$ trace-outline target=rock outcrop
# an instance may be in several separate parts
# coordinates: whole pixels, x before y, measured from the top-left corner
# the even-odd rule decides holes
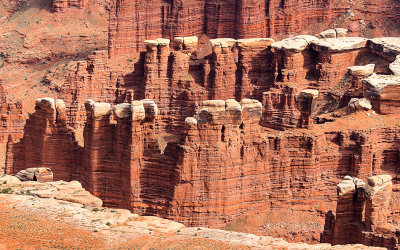
[[[326,113],[347,106],[351,98],[363,98],[361,80],[373,73],[386,73],[391,65],[395,65],[396,55],[400,53],[400,49],[396,47],[396,39],[368,39],[357,37],[340,37],[322,39],[312,36],[302,35],[276,42],[269,38],[244,39],[220,38],[201,43],[201,39],[194,37],[176,37],[172,40],[161,38],[153,40],[146,40],[143,44],[146,50],[135,63],[133,72],[125,74],[116,68],[106,51],[98,51],[91,54],[86,61],[79,61],[76,72],[71,72],[61,90],[60,98],[64,99],[68,108],[67,125],[76,128],[83,127],[85,120],[84,103],[88,98],[98,102],[117,103],[130,102],[140,99],[153,99],[158,105],[160,119],[156,121],[156,127],[164,132],[181,135],[185,125],[184,118],[192,116],[196,113],[201,101],[212,99],[237,99],[250,98],[262,101],[266,116],[273,119],[262,119],[273,128],[286,128],[295,127],[300,114],[294,104],[294,96],[305,89],[315,89],[319,91],[318,99],[323,101],[315,109],[316,114]],[[366,64],[366,60],[379,66],[372,67],[372,63]]]
[[[259,37],[265,37],[280,38],[292,35],[316,32],[320,32],[330,24],[343,25],[351,29],[353,34],[360,34],[364,29],[376,33],[380,32],[368,26],[381,25],[388,30],[396,26],[400,19],[398,13],[399,4],[388,0],[377,3],[370,1],[365,2],[337,1],[314,2],[243,0],[234,2],[230,1],[179,1],[170,2],[155,0],[144,2],[136,0],[121,0],[115,2],[111,8],[109,34],[109,50],[111,58],[121,55],[132,56],[145,49],[141,41],[163,37],[171,39],[175,36],[205,36],[213,38],[229,37],[237,39]],[[321,33],[322,37],[331,38],[342,37],[346,35],[348,29],[337,28]],[[392,25],[385,24],[392,21]]]
[[[7,93],[1,84],[1,79],[0,82],[0,114],[1,118],[0,127],[0,143],[5,143],[9,140],[14,141],[18,141],[23,135],[24,128],[25,118],[22,111],[22,106],[21,102],[14,102],[8,98],[8,94]]]
[[[212,39],[206,42],[201,37],[179,36],[172,39],[156,38],[142,43],[146,50],[136,61],[132,58],[132,67],[128,73],[108,51],[94,51],[86,61],[80,61],[60,89],[60,99],[44,98],[37,100],[35,112],[27,120],[23,137],[19,142],[9,141],[7,149],[6,173],[14,174],[27,168],[49,167],[54,173],[54,180],[78,180],[91,193],[101,198],[106,206],[124,208],[140,214],[155,215],[176,220],[192,226],[221,227],[245,214],[257,211],[274,211],[280,209],[293,209],[323,219],[323,208],[332,206],[335,202],[335,184],[346,175],[367,178],[375,174],[397,175],[399,128],[397,124],[398,111],[384,112],[386,104],[397,106],[397,91],[395,87],[381,95],[381,99],[372,99],[372,89],[365,83],[374,78],[396,78],[397,57],[400,53],[395,39],[369,39],[357,37],[344,37],[344,32],[338,29],[332,38],[319,38],[312,36],[299,36],[276,42],[270,38],[235,39],[231,38]],[[330,123],[315,124],[315,117],[321,115],[337,116]],[[398,218],[397,199],[392,205],[394,213],[389,217]],[[335,115],[343,108],[348,109],[345,115]]]
[[[326,218],[324,234],[321,241],[336,244],[349,244],[360,243],[366,245],[384,247],[388,249],[399,249],[399,234],[394,225],[388,223],[388,216],[390,212],[389,204],[392,196],[392,178],[388,175],[371,176],[366,184],[360,179],[347,176],[338,186],[338,200],[336,213],[329,211]]]
[[[37,181],[42,183],[44,182],[48,182],[53,181],[53,175],[52,171],[48,168],[27,168],[29,169],[19,171],[15,176],[20,180],[23,181]]]
[[[140,216],[124,209],[88,206],[80,204],[75,201],[68,201],[50,198],[39,198],[36,194],[16,193],[19,195],[13,194],[0,194],[0,214],[2,218],[1,231],[2,244],[6,247],[15,245],[15,240],[6,238],[10,235],[15,235],[22,244],[38,247],[56,247],[60,245],[79,248],[86,247],[127,248],[142,245],[159,248],[169,248],[178,245],[188,248],[252,248],[263,249],[278,248],[302,250],[311,249],[335,249],[339,250],[352,249],[384,249],[376,247],[368,247],[360,244],[348,245],[339,245],[333,246],[326,243],[322,244],[290,243],[282,239],[268,236],[258,236],[253,234],[228,231],[201,227],[191,228],[177,222],[153,216]],[[49,234],[52,240],[38,241],[36,237],[42,237]],[[39,226],[40,230],[33,230]],[[14,225],[18,225],[17,230]],[[66,241],[66,237],[71,240]]]
[[[177,37],[171,41],[167,39],[145,40],[146,51],[135,65],[132,73],[124,75],[122,71],[113,71],[116,66],[105,50],[91,53],[87,61],[80,61],[60,90],[65,101],[44,98],[37,101],[35,111],[27,121],[24,136],[20,142],[8,142],[6,172],[14,174],[29,167],[50,167],[54,174],[54,180],[78,180],[91,193],[101,198],[106,206],[124,208],[142,214],[156,215],[172,219],[194,226],[220,227],[251,211],[286,209],[291,208],[323,218],[325,212],[314,208],[332,206],[335,201],[335,184],[346,175],[367,178],[374,174],[397,175],[399,129],[395,122],[398,113],[385,115],[377,109],[373,99],[363,93],[364,77],[382,77],[400,53],[392,39],[380,39],[340,37],[321,39],[310,36],[300,36],[277,42],[268,38],[242,39],[210,39],[208,51],[201,49],[201,39],[194,37]],[[339,116],[329,124],[315,124],[315,116],[343,108],[353,109],[347,115],[364,115],[361,120]],[[395,88],[387,99],[397,104]],[[397,200],[393,205],[393,218],[398,218]],[[80,142],[76,130],[83,129],[83,138]],[[378,112],[373,114],[370,107]]]
[[[29,168],[50,168],[53,172],[55,180],[65,180],[69,181],[75,173],[74,171],[80,160],[80,152],[78,144],[75,140],[75,133],[66,125],[66,108],[65,104],[62,100],[50,98],[40,98],[36,100],[35,112],[30,116],[26,122],[24,134],[22,138],[19,142],[8,141],[7,146],[5,173],[10,174],[14,174],[22,170]]]
[[[393,114],[398,113],[400,103],[399,102],[399,95],[400,77],[393,75],[377,75],[375,74],[363,80],[364,88],[364,94],[371,102],[374,110],[382,114]]]
[[[77,181],[73,181],[69,182],[61,181],[54,182],[50,181],[45,183],[38,182],[35,180],[29,180],[25,179],[21,182],[18,178],[22,179],[22,174],[18,174],[16,177],[5,175],[0,177],[1,182],[0,183],[1,193],[12,194],[17,194],[22,195],[26,194],[42,198],[50,198],[65,201],[77,203],[87,206],[92,207],[101,207],[103,203],[102,200],[92,195],[82,187],[82,185]],[[40,177],[38,170],[34,175]],[[27,173],[31,171],[31,169],[27,169]]]

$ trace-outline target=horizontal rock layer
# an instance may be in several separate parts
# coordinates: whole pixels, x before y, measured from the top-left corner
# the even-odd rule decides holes
[[[380,24],[389,22],[398,23],[400,19],[398,12],[399,4],[390,0],[361,2],[357,1],[305,1],[249,0],[232,1],[224,0],[207,1],[201,0],[179,1],[169,1],[153,0],[144,2],[137,0],[117,0],[111,8],[109,32],[109,51],[111,57],[122,55],[132,56],[145,49],[141,41],[163,37],[171,39],[175,36],[199,36],[203,35],[213,38],[229,37],[234,38],[242,38],[265,37],[281,38],[296,34],[305,33],[320,32],[331,23],[345,23],[355,34],[359,34],[360,30],[365,29],[367,22]],[[332,29],[334,35],[328,35],[323,37],[341,37],[346,34],[346,29]],[[389,30],[394,26],[380,27]]]

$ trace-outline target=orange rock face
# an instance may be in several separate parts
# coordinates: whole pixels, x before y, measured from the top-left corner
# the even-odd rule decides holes
[[[6,158],[6,167],[5,172],[14,174],[22,170],[29,168],[38,168],[43,167],[50,168],[54,173],[54,180],[71,180],[76,172],[77,161],[81,160],[73,131],[66,126],[66,114],[65,105],[63,101],[50,98],[44,98],[36,101],[36,112],[30,116],[26,122],[24,133],[20,141],[15,143],[9,140]]]
[[[360,179],[347,176],[338,186],[338,201],[336,213],[329,211],[326,220],[325,228],[322,239],[323,242],[329,242],[333,244],[339,244],[360,243],[371,246],[377,246],[384,247],[388,249],[399,249],[399,239],[398,230],[395,229],[395,225],[388,223],[388,215],[390,211],[389,205],[392,193],[392,178],[388,175],[371,176],[366,184]]]
[[[87,0],[53,0],[52,5],[52,10],[56,12],[61,12],[65,11],[69,8],[76,8],[81,9],[85,8],[87,4]]]
[[[337,109],[318,104],[330,102],[333,95],[340,101],[360,93],[366,85],[356,76],[391,67],[393,74],[381,78],[396,78],[395,58],[400,51],[389,39],[383,43],[356,37],[345,37],[321,39],[309,36],[301,36],[276,42],[271,39],[211,39],[207,47],[196,37],[176,37],[173,42],[167,39],[145,40],[146,51],[133,65],[133,72],[125,74],[104,51],[93,52],[86,61],[79,61],[75,71],[70,73],[64,85],[60,87],[60,95],[66,102],[45,98],[37,100],[35,113],[27,120],[24,136],[20,142],[8,142],[6,172],[14,173],[29,167],[48,167],[53,171],[55,180],[78,180],[93,194],[101,198],[107,206],[126,208],[138,213],[163,216],[194,226],[222,227],[244,214],[256,211],[273,211],[279,209],[291,209],[323,218],[324,212],[320,207],[331,207],[336,202],[335,185],[346,175],[367,178],[376,174],[397,175],[398,155],[397,138],[400,132],[397,122],[398,114],[377,114],[367,111],[360,111],[347,118],[324,124],[314,124],[316,114]],[[371,57],[383,65],[366,70],[365,61]],[[400,211],[396,199],[392,205],[393,214],[387,216],[397,219]],[[396,91],[391,96],[382,95],[382,99],[397,104]],[[79,141],[76,131],[83,128],[83,141]],[[348,90],[348,96],[342,98],[339,93],[341,88]],[[365,211],[375,218],[376,210],[370,209]],[[355,64],[364,67],[347,69]],[[397,187],[399,183],[395,179],[392,186]],[[398,196],[398,189],[394,189],[394,197]],[[366,95],[373,105],[375,100]],[[347,236],[338,234],[345,241]],[[347,209],[351,203],[342,205]]]
[[[197,0],[183,1],[167,1],[153,0],[144,2],[137,0],[119,0],[114,3],[111,9],[110,20],[109,47],[110,57],[121,55],[131,56],[145,49],[141,41],[163,37],[171,39],[175,36],[196,36],[205,35],[212,38],[230,37],[238,39],[243,38],[264,37],[281,38],[290,35],[305,33],[312,34],[318,33],[332,24],[349,27],[354,35],[358,35],[362,33],[374,33],[378,36],[382,36],[382,32],[396,26],[400,19],[398,12],[400,4],[387,0],[378,2],[372,1],[363,2],[357,1],[314,1],[306,2],[289,0],[285,1],[269,0],[271,1],[251,0],[230,1],[226,0],[206,1]]]
[[[8,141],[6,140],[17,141],[23,136],[25,118],[22,112],[22,104],[19,102],[11,102],[7,96],[7,93],[0,84],[0,113],[1,117],[0,128],[0,143],[4,143]]]

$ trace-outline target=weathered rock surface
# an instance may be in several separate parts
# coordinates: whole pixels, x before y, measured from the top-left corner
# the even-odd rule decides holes
[[[357,99],[359,98],[352,98],[349,103],[348,106],[355,110],[360,110],[358,111],[365,110],[369,110],[373,107],[372,106],[369,100],[365,98]]]
[[[332,89],[341,87],[346,90],[359,91],[360,87],[351,85],[352,78],[346,79],[347,74],[359,77],[370,74],[373,67],[364,61],[372,56],[388,67],[395,59],[394,55],[370,48],[371,40],[355,38],[329,38],[331,42],[349,41],[351,49],[335,50],[314,50],[312,46],[321,40],[307,35],[279,42],[269,39],[214,39],[209,42],[209,52],[201,54],[197,44],[201,42],[193,37],[177,37],[170,48],[168,39],[146,41],[146,52],[131,75],[114,75],[112,62],[105,51],[91,53],[87,61],[79,62],[79,66],[62,88],[62,94],[67,99],[66,103],[46,98],[38,100],[36,111],[27,122],[24,138],[18,143],[9,143],[6,169],[11,173],[33,166],[49,166],[53,171],[55,180],[77,180],[93,194],[101,198],[106,206],[125,208],[137,213],[156,215],[176,220],[186,225],[220,227],[251,211],[293,208],[323,218],[322,208],[334,204],[335,183],[346,174],[364,178],[376,173],[397,174],[397,137],[396,114],[386,117],[364,111],[368,104],[366,100],[358,101],[357,107],[360,111],[326,125],[313,124],[315,112],[326,111],[317,104],[326,101],[333,95]],[[63,143],[64,152],[59,152],[60,147],[41,148],[34,145],[49,145],[42,142]],[[83,127],[83,143],[78,143],[73,127]],[[351,98],[363,98],[359,96],[341,100],[346,107]],[[362,41],[362,45],[354,48],[353,40]],[[394,208],[393,218],[397,217],[398,209]],[[354,124],[354,117],[364,116]],[[352,68],[350,74],[348,68],[355,65],[364,67]],[[36,154],[25,153],[36,149]]]
[[[367,245],[384,247],[390,249],[395,249],[399,248],[399,240],[398,229],[396,230],[394,225],[388,223],[388,216],[390,212],[389,204],[392,196],[392,177],[389,175],[369,176],[367,184],[357,178],[346,176],[344,181],[338,184],[338,201],[336,213],[329,211],[326,218],[324,233],[322,237],[322,241],[334,244],[352,244],[359,243]]]
[[[264,37],[274,34],[290,34],[295,31],[325,18],[332,18],[347,6],[313,3],[241,1],[235,3],[224,1],[205,2],[179,1],[153,1],[117,1],[110,16],[109,49],[93,51],[86,60],[80,60],[67,76],[64,84],[58,87],[59,97],[65,101],[43,98],[37,101],[35,111],[27,121],[23,138],[20,142],[8,141],[6,172],[14,174],[29,167],[44,167],[53,169],[55,180],[78,180],[93,194],[101,198],[106,206],[125,208],[141,214],[158,215],[195,226],[221,227],[250,211],[292,208],[299,211],[304,211],[321,218],[325,207],[335,202],[335,183],[346,174],[365,178],[377,173],[397,174],[399,129],[391,116],[380,121],[380,115],[370,117],[363,113],[369,105],[362,95],[359,82],[374,72],[391,71],[396,74],[396,57],[399,53],[395,38],[369,39],[358,37],[345,37],[346,30],[336,29],[324,39],[303,35],[279,41]],[[314,115],[346,106],[351,98],[359,98],[353,106],[361,111],[330,125],[314,125]],[[352,119],[362,114],[365,119],[357,120],[359,127],[353,124]],[[61,1],[60,5],[77,5],[78,1]],[[384,3],[380,3],[380,9],[371,12],[380,12],[388,9]],[[396,90],[388,101],[397,104]],[[41,191],[36,195],[51,196],[53,192]],[[342,88],[350,92],[344,99],[340,92]],[[392,217],[398,217],[399,211],[396,207]],[[82,137],[75,132],[80,129],[84,132]],[[203,34],[216,39],[208,40]],[[329,104],[337,100],[337,106]],[[127,58],[116,58],[124,54]],[[355,83],[347,87],[350,80]]]
[[[100,199],[92,195],[82,187],[82,186],[78,181],[74,181],[68,182],[62,181],[41,183],[36,181],[28,181],[31,177],[27,175],[23,176],[21,173],[14,177],[7,175],[3,175],[1,178],[2,182],[0,182],[2,193],[17,194],[28,194],[42,198],[53,198],[59,200],[67,201],[81,204],[86,206],[97,207],[101,207],[103,203]],[[19,182],[15,180],[15,178],[20,179],[19,178],[23,179],[23,177],[27,177],[23,182]],[[29,169],[25,172],[27,173],[31,170]],[[31,173],[33,175],[39,173]]]
[[[51,234],[47,230],[52,230],[40,223],[56,223],[57,231],[62,231],[64,238],[64,246],[69,246],[64,237],[70,237],[72,227],[82,230],[80,235],[75,235],[73,240],[78,241],[87,239],[86,234],[92,234],[92,238],[89,244],[95,244],[105,248],[128,248],[140,245],[144,245],[152,247],[172,247],[177,245],[192,248],[218,248],[222,247],[226,248],[243,249],[253,248],[258,249],[273,249],[277,248],[294,249],[382,249],[375,247],[368,247],[360,244],[331,246],[330,244],[322,244],[310,245],[303,243],[289,243],[281,239],[244,233],[239,233],[202,227],[188,228],[181,224],[173,221],[152,216],[140,216],[123,209],[85,207],[80,204],[63,201],[55,199],[39,198],[35,196],[24,195],[2,194],[0,200],[1,211],[0,216],[5,215],[13,218],[12,223],[18,225],[18,232],[12,227],[2,227],[2,233],[1,237],[3,245],[11,244],[7,239],[3,239],[3,235],[18,235],[18,241],[23,242],[31,246],[41,247],[46,246],[56,246],[57,239],[55,234]],[[51,244],[30,240],[30,237],[41,236],[46,236],[51,235]],[[30,230],[29,225],[41,227],[39,230],[33,230],[27,235],[25,230]],[[27,226],[23,218],[29,218]],[[69,227],[65,229],[63,223],[68,223]],[[78,248],[84,246],[77,244]],[[23,232],[19,235],[19,231]]]
[[[67,10],[70,8],[75,8],[82,9],[86,7],[87,3],[88,0],[53,0],[52,3],[52,10],[56,12],[62,12]]]
[[[383,114],[389,114],[398,113],[399,103],[399,97],[400,77],[395,75],[379,75],[375,74],[361,81],[364,86],[364,94],[371,102],[374,110]]]
[[[0,114],[1,118],[0,125],[0,143],[5,143],[9,140],[14,141],[18,141],[23,135],[24,126],[24,122],[25,118],[22,111],[22,103],[17,101],[17,102],[12,101],[8,96],[8,94],[5,90],[0,79]]]
[[[394,33],[393,27],[399,22],[398,3],[390,1],[371,2],[347,1],[305,2],[285,1],[287,2],[251,0],[234,2],[226,1],[187,1],[169,2],[154,0],[145,3],[135,0],[116,1],[111,9],[109,37],[109,44],[110,56],[126,55],[131,56],[145,49],[142,41],[164,37],[172,40],[173,36],[200,36],[205,35],[212,38],[230,37],[236,39],[258,37],[265,37],[280,38],[298,34],[313,34],[336,24],[344,27],[329,30],[327,37],[345,37],[348,27],[356,36],[367,30],[374,33],[379,33],[386,28],[390,33]],[[380,30],[368,28],[380,25]],[[391,21],[393,25],[388,25]]]
[[[71,166],[75,166],[80,161],[79,150],[74,133],[66,124],[67,111],[63,101],[50,98],[40,98],[36,100],[35,111],[26,122],[24,135],[20,142],[8,141],[8,150],[6,156],[6,160],[5,173],[9,174],[11,173],[15,174],[20,171],[29,168],[50,168],[53,172],[55,180],[65,180],[70,181],[75,171]]]
[[[44,182],[48,182],[53,181],[53,175],[52,171],[48,168],[27,168],[29,169],[19,171],[15,176],[16,177],[20,180],[23,181],[37,181],[42,183]]]

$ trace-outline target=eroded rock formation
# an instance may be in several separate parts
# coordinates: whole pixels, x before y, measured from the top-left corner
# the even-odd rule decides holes
[[[370,29],[375,25],[380,25],[382,30],[387,29],[392,29],[400,19],[398,13],[399,4],[395,1],[388,0],[377,3],[372,1],[363,2],[355,1],[283,1],[271,0],[267,1],[253,0],[230,1],[226,0],[208,1],[199,0],[181,1],[167,1],[153,0],[144,2],[137,0],[118,0],[112,5],[110,17],[109,48],[111,57],[122,55],[132,56],[145,49],[141,41],[163,37],[171,39],[175,36],[199,36],[203,35],[213,38],[230,37],[236,39],[258,37],[266,37],[281,38],[290,35],[305,33],[313,34],[318,33],[331,24],[342,25],[344,24],[351,29],[354,34],[358,34],[365,29]],[[326,37],[339,37],[345,34],[345,29],[332,29],[333,35]],[[389,22],[395,23],[392,26],[385,24]],[[371,32],[380,33],[375,28]]]
[[[399,132],[397,112],[385,113],[377,109],[376,99],[363,92],[368,90],[366,81],[359,76],[396,79],[396,60],[400,50],[396,45],[396,39],[370,39],[338,36],[336,31],[336,38],[321,39],[309,36],[301,36],[277,42],[269,38],[241,39],[213,39],[209,41],[209,51],[201,50],[200,41],[197,37],[176,37],[173,42],[167,39],[145,40],[146,51],[134,66],[133,72],[124,75],[121,71],[114,71],[115,63],[104,50],[91,53],[87,61],[80,61],[76,70],[70,74],[66,82],[60,89],[64,101],[45,98],[37,100],[35,111],[27,121],[22,141],[8,143],[6,167],[7,173],[14,174],[28,167],[51,167],[55,180],[79,180],[85,188],[102,199],[107,206],[126,208],[138,213],[156,215],[177,220],[187,225],[221,227],[243,214],[260,210],[293,209],[324,217],[324,211],[315,207],[329,207],[335,204],[335,184],[346,175],[367,178],[375,174],[389,174],[394,177],[398,176]],[[328,113],[332,115],[343,107],[353,109],[345,116],[338,116],[329,123],[315,124],[317,115]],[[381,99],[397,105],[397,83],[393,83],[392,95]],[[397,219],[399,211],[396,200],[392,205],[393,213],[389,216]],[[76,128],[83,128],[83,140],[79,142]],[[394,187],[399,184],[394,178]]]
[[[346,176],[344,181],[338,184],[338,200],[336,213],[329,211],[326,218],[324,233],[322,239],[323,242],[329,242],[333,244],[339,244],[360,243],[366,245],[384,247],[390,249],[399,249],[399,233],[398,229],[396,230],[395,225],[388,223],[388,216],[390,213],[390,202],[392,194],[392,179],[390,175],[369,176],[367,184],[357,178]]]
[[[0,143],[5,143],[9,140],[14,141],[18,141],[23,135],[24,127],[24,123],[25,118],[22,111],[22,104],[19,102],[13,102],[7,97],[7,93],[2,86],[0,80],[0,114],[1,118],[0,127]]]

